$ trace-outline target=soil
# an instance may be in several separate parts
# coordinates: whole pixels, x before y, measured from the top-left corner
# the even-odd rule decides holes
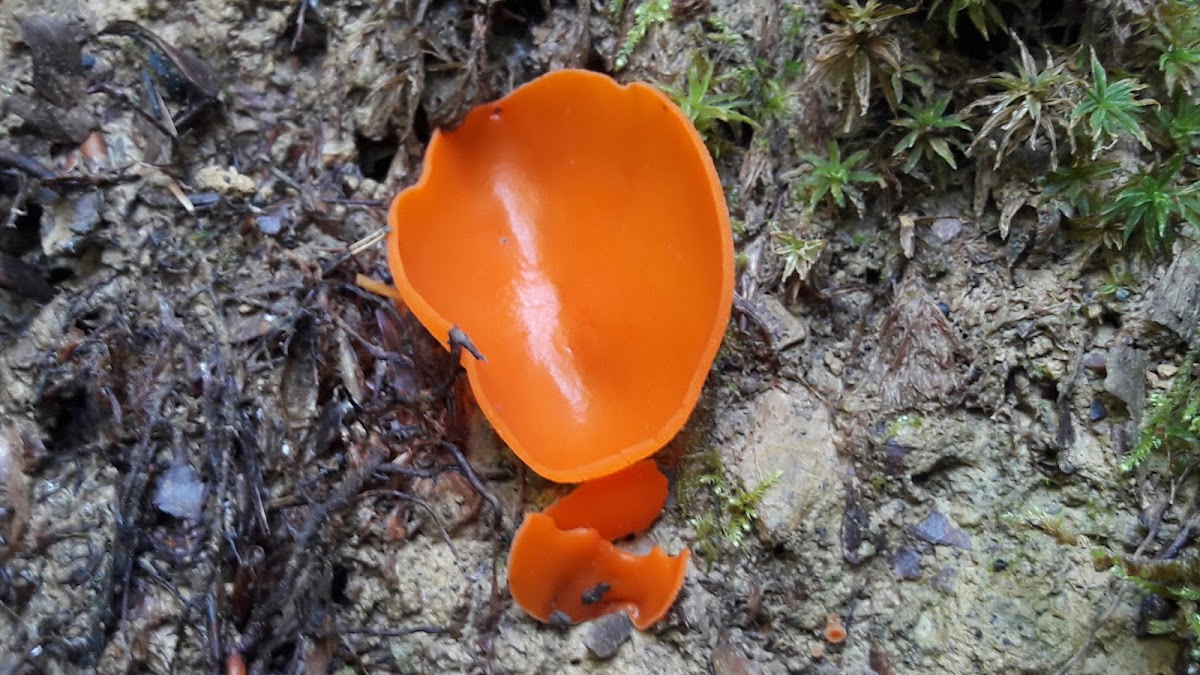
[[[1163,317],[1195,304],[1195,250],[1134,270],[1141,291],[1118,297],[1097,294],[1098,277],[1021,209],[1006,227],[1037,244],[1019,252],[1000,233],[1000,209],[968,183],[870,203],[864,217],[811,225],[829,242],[806,283],[782,282],[768,225],[797,219],[782,175],[802,165],[801,152],[841,122],[830,101],[805,88],[774,132],[730,131],[717,161],[739,223],[739,307],[692,424],[660,457],[674,489],[663,519],[632,547],[701,548],[674,610],[650,631],[601,635],[594,624],[560,629],[535,622],[511,602],[504,585],[506,548],[521,515],[562,493],[529,472],[495,438],[447,356],[413,318],[356,284],[357,275],[388,281],[382,244],[349,248],[384,227],[387,200],[417,178],[430,130],[454,124],[468,110],[553,67],[585,67],[611,72],[632,12],[619,25],[598,2],[524,2],[63,2],[0,3],[2,91],[37,109],[0,118],[0,146],[42,166],[0,166],[0,215],[14,213],[0,239],[0,672],[237,672],[1006,673],[1169,673],[1180,645],[1145,636],[1140,595],[1092,563],[1093,548],[1135,549],[1168,497],[1151,469],[1131,476],[1119,469],[1149,395],[1169,388],[1196,324]],[[721,69],[747,55],[703,41],[700,20],[719,17],[728,32],[752,37],[739,48],[803,57],[820,10],[764,0],[679,4],[675,20],[652,28],[618,79],[677,83],[699,49]],[[746,531],[703,533],[702,512],[766,483]],[[38,45],[36,17],[49,18],[82,55]],[[136,21],[168,44],[165,49],[116,21]],[[785,20],[805,8],[796,37],[784,39]],[[831,615],[847,630],[844,642],[826,640]],[[907,246],[896,213],[916,222]],[[163,65],[171,47],[195,53]],[[41,170],[87,178],[46,181]],[[66,63],[39,73],[48,53]]]

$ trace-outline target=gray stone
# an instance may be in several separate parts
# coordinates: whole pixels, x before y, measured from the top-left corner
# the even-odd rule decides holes
[[[747,403],[744,412],[725,416],[717,435],[729,440],[723,452],[730,470],[746,489],[752,489],[778,475],[778,480],[765,493],[757,511],[763,534],[770,538],[781,539],[807,525],[825,527],[835,530],[841,526],[845,490],[839,471],[839,463],[834,445],[834,431],[828,411],[811,393],[797,385],[788,384],[767,391]]]
[[[634,626],[625,612],[618,612],[613,614],[606,615],[591,622],[583,639],[584,644],[590,653],[597,659],[606,660],[615,656],[622,644],[630,638]]]
[[[949,545],[968,550],[972,550],[971,539],[959,529],[955,525],[946,515],[935,510],[921,522],[913,528],[913,533],[922,540],[938,545]]]
[[[1167,327],[1189,342],[1194,342],[1200,329],[1200,249],[1192,247],[1182,251],[1175,257],[1166,273],[1154,287],[1150,294],[1150,319]]]
[[[921,568],[922,556],[920,552],[910,546],[899,546],[893,554],[890,560],[894,575],[905,580],[917,580],[921,578]]]
[[[1104,386],[1106,391],[1124,402],[1131,418],[1136,420],[1140,418],[1145,403],[1146,391],[1146,374],[1148,366],[1148,359],[1145,351],[1136,347],[1131,339],[1127,336],[1117,342],[1110,357]]]

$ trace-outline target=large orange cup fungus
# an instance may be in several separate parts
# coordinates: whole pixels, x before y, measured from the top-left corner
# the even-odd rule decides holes
[[[419,182],[396,197],[390,209],[389,265],[402,298],[419,320],[445,345],[452,326],[460,328],[487,359],[463,358],[476,400],[500,436],[529,467],[550,480],[570,483],[610,474],[657,452],[681,429],[696,403],[729,319],[733,285],[732,237],[722,189],[704,143],[684,114],[660,91],[638,82],[623,87],[604,75],[568,69],[540,77],[494,103],[474,108],[456,130],[434,132]]]
[[[689,556],[687,549],[673,558],[656,546],[647,556],[637,556],[616,548],[610,541],[647,529],[660,512],[667,498],[667,481],[651,460],[645,460],[615,475],[586,483],[542,512],[527,515],[513,542],[509,560],[509,587],[515,601],[530,614],[543,621],[561,620],[573,623],[589,620],[615,611],[626,611],[635,627],[645,630],[669,610],[683,583]]]
[[[514,539],[509,562],[509,583],[515,602],[540,620],[577,622],[624,609],[638,628],[647,628],[668,610],[684,581],[689,552],[672,557],[656,547],[647,557],[620,551],[610,541],[649,528],[666,501],[667,480],[648,458],[679,432],[695,405],[730,316],[733,288],[732,236],[722,188],[703,141],[682,111],[657,89],[637,82],[623,87],[602,74],[567,69],[540,77],[494,103],[474,108],[457,129],[433,133],[419,182],[396,197],[389,212],[388,262],[402,299],[428,330],[448,347],[457,327],[487,360],[464,356],[463,364],[479,405],[502,439],[535,472],[557,482],[587,482],[540,514],[528,514]]]

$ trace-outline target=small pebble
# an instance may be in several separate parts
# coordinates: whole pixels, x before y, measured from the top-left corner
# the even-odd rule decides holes
[[[633,625],[628,616],[623,611],[601,617],[592,622],[583,640],[585,646],[596,659],[606,660],[615,656],[621,645],[629,639],[632,633]]]
[[[214,192],[203,192],[199,193],[187,194],[188,199],[195,208],[204,208],[217,205],[221,200],[221,196]]]
[[[569,629],[574,624],[570,616],[560,610],[556,610],[549,616],[549,623],[556,628],[563,630]]]
[[[601,582],[583,592],[581,599],[581,603],[585,606],[595,604],[603,600],[605,595],[611,590],[611,585],[606,583]]]
[[[277,235],[283,228],[283,218],[277,213],[275,214],[267,214],[261,215],[256,218],[256,222],[260,231],[264,234],[269,235]]]
[[[198,520],[202,512],[206,493],[205,484],[194,469],[186,463],[175,463],[160,478],[153,502],[161,511],[176,517],[189,520]]]
[[[922,555],[915,549],[908,546],[900,546],[895,551],[891,559],[892,568],[895,575],[900,578],[906,580],[917,580],[921,578],[921,565]]]
[[[966,550],[972,550],[972,544],[969,536],[962,532],[945,514],[934,511],[924,520],[912,529],[913,533],[918,537],[932,544],[954,546]]]
[[[912,452],[914,448],[900,444],[893,440],[889,440],[883,445],[884,461],[884,473],[888,476],[897,476],[907,472],[907,467],[905,461],[906,457]]]
[[[945,566],[930,580],[930,584],[934,589],[947,595],[956,595],[956,582],[958,574],[956,569],[949,566]]]
[[[931,232],[943,243],[951,241],[961,233],[963,226],[962,221],[957,218],[946,217],[935,219],[931,225]]]
[[[824,362],[831,373],[835,376],[840,376],[843,372],[843,362],[836,356],[829,352],[826,352],[824,356]]]
[[[947,303],[943,302],[938,302],[937,306],[939,310],[947,319],[950,315],[951,309]]]
[[[1105,406],[1101,400],[1097,398],[1092,400],[1089,409],[1089,419],[1094,422],[1104,420],[1108,414]]]
[[[994,572],[1000,572],[1004,571],[1008,568],[1008,564],[1005,560],[1001,559],[996,559],[993,563],[992,568]]]
[[[1098,374],[1102,375],[1107,372],[1107,362],[1103,353],[1096,351],[1091,351],[1084,355],[1082,362],[1083,367]]]
[[[196,186],[205,191],[212,191],[227,195],[243,197],[249,197],[257,192],[258,186],[254,179],[240,173],[233,167],[207,166],[196,172],[195,179]]]

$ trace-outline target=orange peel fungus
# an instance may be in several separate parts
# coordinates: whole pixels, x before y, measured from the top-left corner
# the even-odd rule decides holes
[[[540,77],[496,102],[474,108],[456,130],[435,132],[426,154],[421,179],[390,205],[389,266],[406,305],[444,345],[453,326],[462,329],[487,360],[465,356],[463,362],[479,405],[502,439],[535,472],[555,482],[572,483],[609,474],[657,452],[679,431],[693,409],[728,322],[733,286],[732,238],[722,188],[703,142],[684,114],[661,92],[640,82],[621,87],[606,75],[566,69]]]
[[[677,434],[693,410],[728,323],[733,293],[733,241],[723,191],[704,143],[684,113],[657,89],[639,82],[622,86],[606,76],[581,70],[562,70],[539,77],[499,100],[473,109],[458,128],[433,133],[419,182],[396,197],[389,211],[388,261],[403,303],[447,347],[452,329],[459,328],[487,360],[464,355],[462,362],[479,406],[504,442],[535,472],[558,483],[587,482],[542,513],[528,515],[514,539],[508,575],[514,599],[535,617],[550,622],[557,611],[577,622],[623,608],[644,629],[666,612],[683,582],[688,552],[672,558],[658,548],[642,557],[619,550],[610,541],[648,528],[666,501],[667,481],[648,458]]]
[[[617,611],[625,611],[634,625],[645,631],[668,611],[683,584],[690,552],[685,550],[673,557],[657,547],[643,557],[619,549],[609,541],[646,530],[662,509],[667,496],[667,480],[651,460],[644,460],[614,475],[586,483],[541,512],[527,515],[514,539],[509,558],[509,586],[514,600],[531,615],[542,621],[551,622],[558,611],[574,624]]]

